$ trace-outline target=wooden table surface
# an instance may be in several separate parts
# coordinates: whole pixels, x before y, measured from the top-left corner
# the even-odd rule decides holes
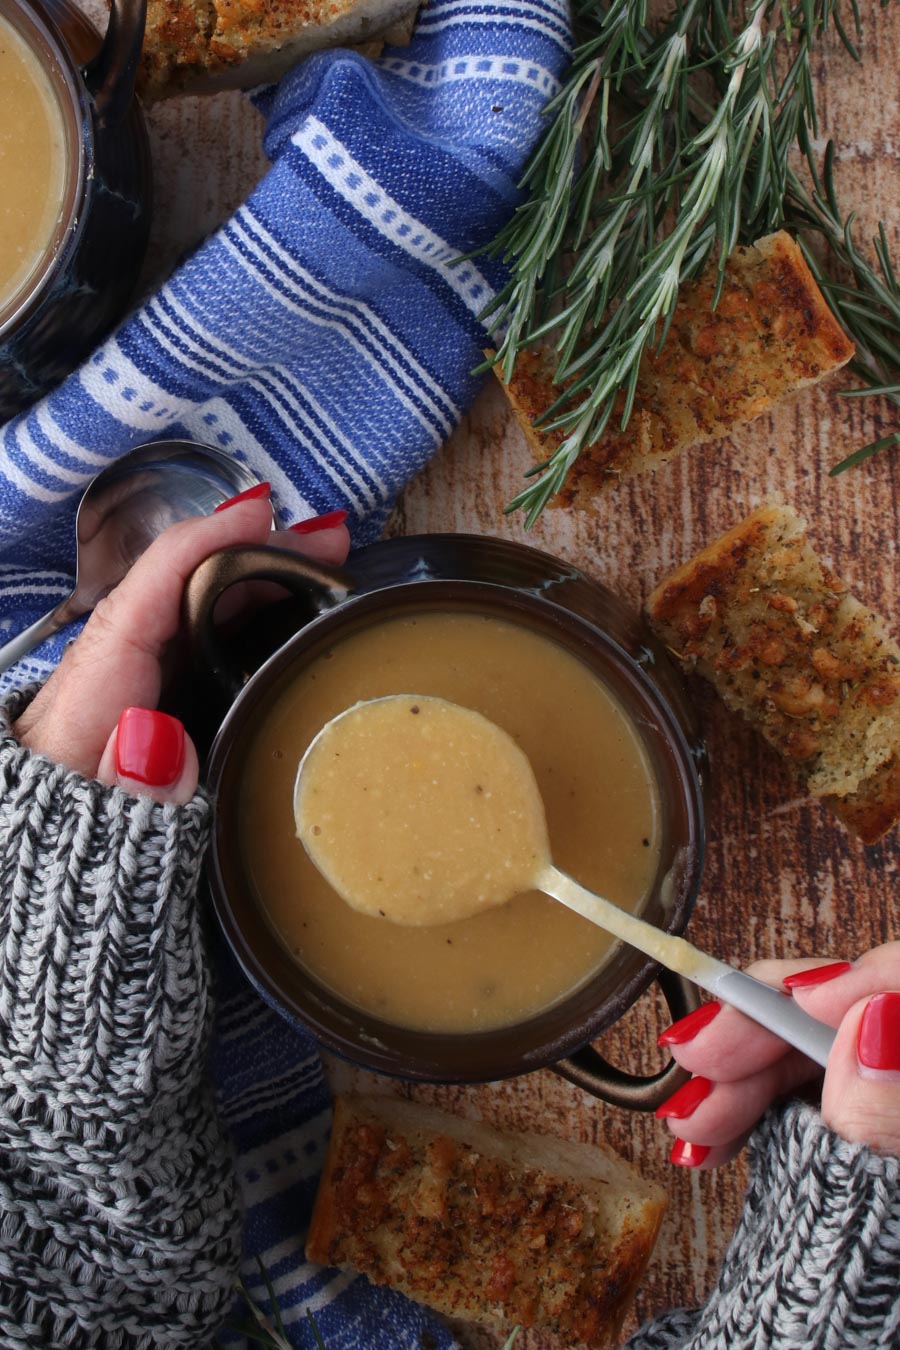
[[[500,514],[531,461],[498,388],[491,385],[429,468],[407,491],[390,524],[390,532],[476,531],[527,541],[574,562],[638,606],[659,578],[765,498],[780,494],[807,518],[813,542],[860,598],[882,611],[898,634],[898,511],[900,507],[900,453],[878,455],[862,467],[830,480],[827,469],[849,451],[893,427],[892,412],[884,403],[838,399],[835,383],[807,391],[752,426],[609,494],[591,512],[549,511],[527,537],[520,518]],[[820,806],[802,800],[780,762],[701,685],[693,686],[711,755],[713,781],[705,878],[689,933],[698,945],[736,963],[789,954],[849,957],[899,933],[900,830],[872,849],[859,846]],[[667,1164],[668,1130],[657,1121],[603,1106],[547,1071],[484,1087],[415,1089],[415,1095],[514,1129],[539,1127],[573,1139],[603,1140],[664,1184],[671,1202],[654,1258],[634,1310],[638,1321],[673,1305],[696,1304],[708,1291],[739,1211],[745,1178],[742,1163],[702,1175]],[[885,219],[894,257],[900,257],[900,104],[896,62],[900,45],[900,5],[861,0],[864,28],[860,66],[832,39],[814,69],[823,138],[836,141],[841,200],[857,211],[861,238],[869,238],[879,215]],[[157,214],[147,275],[157,278],[236,206],[264,171],[260,118],[239,94],[183,100],[154,108],[149,116],[157,178]],[[611,1058],[645,1072],[660,1062],[654,1039],[666,1017],[648,995],[601,1044]],[[554,1339],[531,1333],[519,1338],[519,1350],[557,1350]],[[461,1328],[460,1337],[471,1348],[498,1345],[499,1339]],[[103,0],[82,0],[97,21]],[[385,1080],[381,1090],[404,1091]]]

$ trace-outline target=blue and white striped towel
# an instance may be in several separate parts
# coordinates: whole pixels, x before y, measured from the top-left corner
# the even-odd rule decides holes
[[[411,46],[387,51],[374,65],[345,51],[311,57],[261,99],[272,169],[244,206],[62,387],[0,432],[0,640],[38,617],[71,589],[74,511],[83,486],[99,469],[135,444],[180,435],[226,448],[270,482],[281,523],[346,506],[355,543],[376,538],[396,494],[444,441],[478,391],[473,375],[486,339],[478,317],[500,276],[495,266],[453,260],[489,239],[516,203],[516,182],[570,53],[567,0],[433,0],[421,14]],[[390,1293],[304,1264],[302,1238],[328,1125],[327,1098],[315,1046],[276,1017],[229,967],[213,1060],[225,1113],[236,1139],[246,1209],[247,1282],[264,1303],[253,1256],[259,1254],[270,1272],[295,1346],[315,1345],[303,1309],[311,1306],[330,1350],[435,1350],[455,1343],[436,1319]],[[16,683],[49,673],[66,632],[10,673]]]
[[[179,435],[228,449],[271,483],[281,523],[345,506],[355,544],[376,538],[395,496],[445,440],[474,398],[485,333],[477,319],[498,280],[497,266],[480,261],[451,264],[490,237],[512,209],[522,165],[540,129],[541,109],[557,88],[570,48],[567,0],[435,0],[422,12],[410,47],[389,49],[377,64],[345,51],[312,56],[259,101],[268,120],[264,144],[274,166],[248,200],[90,360],[48,397],[0,431],[0,640],[44,612],[69,588],[75,506],[84,486],[99,469],[137,443]],[[43,647],[16,677],[46,675],[67,634]]]

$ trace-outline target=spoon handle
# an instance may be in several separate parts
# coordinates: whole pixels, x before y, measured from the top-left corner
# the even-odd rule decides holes
[[[713,984],[704,986],[722,1000],[773,1032],[824,1068],[835,1040],[836,1030],[805,1013],[791,997],[743,972],[727,966],[725,970]]]
[[[704,953],[682,938],[666,933],[589,891],[557,868],[551,866],[542,870],[535,883],[536,887],[613,935],[731,1005],[793,1046],[825,1068],[836,1033],[834,1029],[804,1013],[791,997]]]
[[[0,673],[5,671],[43,641],[50,637],[75,617],[69,610],[70,596],[1,647],[0,649]]]

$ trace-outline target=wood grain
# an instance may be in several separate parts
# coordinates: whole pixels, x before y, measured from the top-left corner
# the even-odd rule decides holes
[[[779,493],[808,518],[812,540],[862,599],[882,611],[897,633],[900,454],[884,454],[834,480],[827,470],[849,450],[891,429],[891,409],[876,402],[841,400],[841,376],[827,387],[811,390],[732,437],[699,450],[610,494],[590,512],[549,511],[526,539],[581,566],[638,606],[658,579],[763,499]],[[794,953],[844,958],[899,933],[900,845],[896,832],[869,850],[855,843],[821,807],[800,799],[779,761],[703,687],[694,688],[709,745],[714,777],[705,880],[690,932],[696,943],[735,963]],[[414,1095],[510,1128],[542,1128],[574,1139],[607,1141],[664,1184],[672,1197],[657,1253],[628,1327],[673,1305],[695,1305],[706,1297],[739,1211],[745,1179],[742,1163],[702,1176],[668,1166],[666,1128],[655,1121],[602,1106],[548,1071],[480,1088],[415,1088]],[[223,95],[210,100],[185,99],[153,108],[149,118],[157,178],[157,211],[147,281],[159,276],[232,210],[265,170],[259,116],[240,95]],[[814,74],[822,120],[820,141],[836,140],[841,201],[856,210],[862,239],[870,237],[879,216],[885,217],[894,256],[900,256],[897,168],[900,126],[896,54],[900,47],[900,6],[861,0],[864,28],[859,65],[833,39],[817,59]],[[391,533],[467,530],[526,540],[521,519],[500,514],[530,465],[527,448],[498,388],[489,385],[454,437],[406,494],[390,524]],[[648,996],[601,1043],[609,1056],[637,1069],[659,1062],[654,1039],[666,1016]],[[336,1079],[413,1094],[401,1086],[335,1065]],[[549,1338],[528,1333],[518,1341],[519,1350],[562,1350]],[[474,1350],[499,1345],[498,1339],[461,1328],[460,1339]],[[102,0],[84,0],[98,22]]]

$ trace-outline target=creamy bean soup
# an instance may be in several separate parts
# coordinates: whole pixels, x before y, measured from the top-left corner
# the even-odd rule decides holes
[[[61,110],[50,81],[30,47],[8,21],[0,16],[0,310],[24,289],[49,249],[62,205],[65,188],[65,129]]]
[[[294,960],[348,1003],[399,1026],[441,1032],[484,1030],[516,1023],[558,1002],[595,974],[613,943],[605,932],[538,892],[518,894],[506,904],[465,919],[428,926],[410,926],[359,912],[344,902],[311,861],[295,832],[294,789],[299,760],[324,724],[360,701],[410,692],[447,700],[481,714],[510,735],[530,761],[543,804],[553,860],[577,879],[627,909],[638,910],[655,877],[659,855],[659,800],[646,750],[632,724],[603,682],[569,651],[537,633],[489,614],[425,612],[392,620],[346,637],[296,675],[257,718],[242,778],[239,818],[243,864],[260,909]],[[363,834],[347,841],[348,851],[366,843]]]

